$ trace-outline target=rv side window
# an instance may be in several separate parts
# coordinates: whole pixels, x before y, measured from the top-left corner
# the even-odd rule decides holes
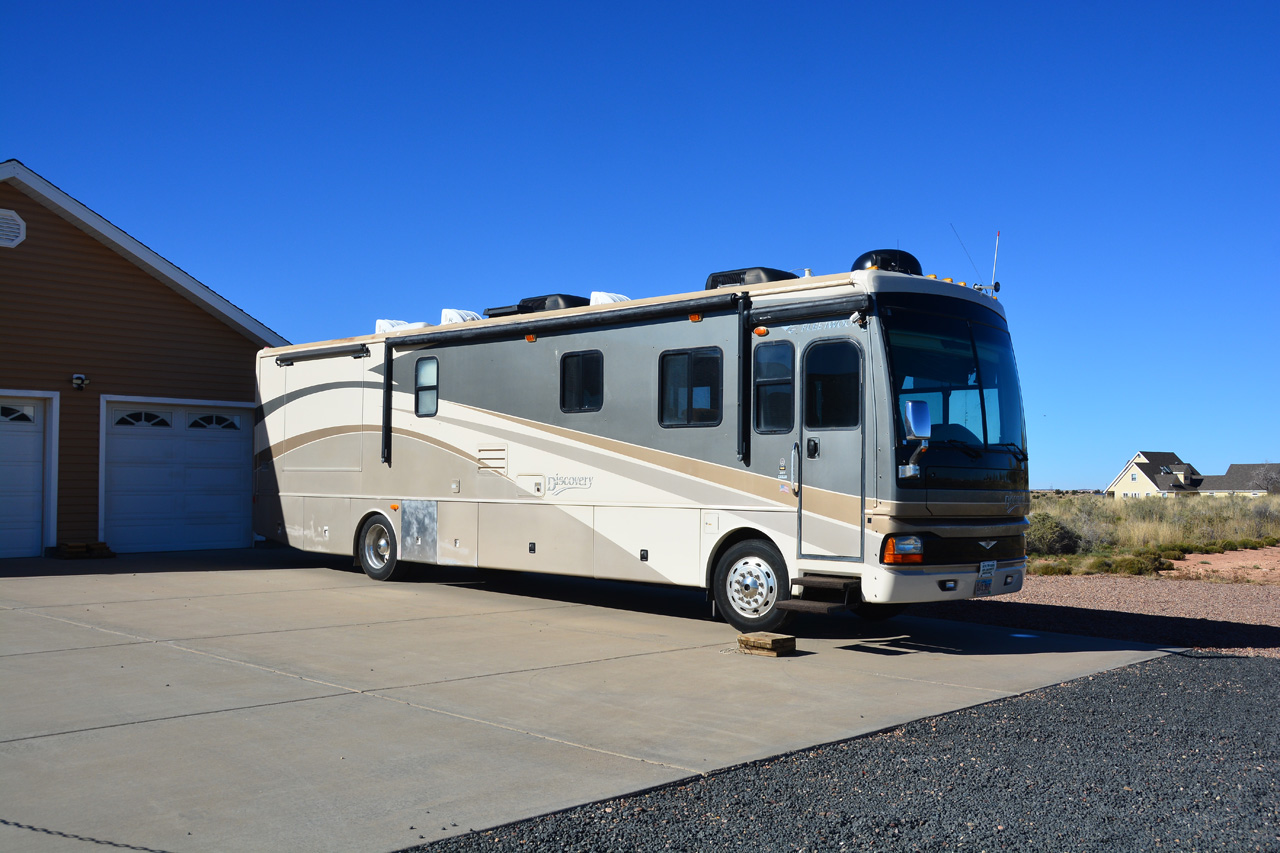
[[[598,411],[602,408],[603,398],[603,354],[599,351],[566,353],[561,360],[560,408],[565,412],[587,412]]]
[[[660,359],[660,424],[665,427],[676,426],[712,426],[721,423],[722,352],[717,348],[664,352]]]
[[[755,430],[759,433],[786,433],[791,431],[794,423],[794,349],[791,342],[784,342],[757,345],[754,354],[755,413],[754,418]]]
[[[805,383],[804,388],[805,428],[812,429],[845,428],[858,426],[860,416],[860,359],[856,345],[847,341],[832,341],[813,345],[804,354]]]
[[[438,410],[438,359],[434,357],[428,357],[417,360],[415,368],[415,412],[419,417],[434,416]]]

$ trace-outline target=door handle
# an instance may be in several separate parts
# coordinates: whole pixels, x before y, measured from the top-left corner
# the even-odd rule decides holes
[[[791,488],[794,495],[799,495],[799,453],[800,447],[798,441],[793,444],[791,456]]]
[[[820,448],[819,439],[815,438],[808,438],[806,444],[806,450],[807,458],[812,459],[818,458],[820,454]]]

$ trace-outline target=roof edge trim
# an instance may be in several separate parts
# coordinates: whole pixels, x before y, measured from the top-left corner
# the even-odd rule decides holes
[[[0,182],[8,182],[137,265],[180,294],[262,346],[284,346],[290,344],[287,340],[145,245],[18,161],[12,159],[0,163]]]

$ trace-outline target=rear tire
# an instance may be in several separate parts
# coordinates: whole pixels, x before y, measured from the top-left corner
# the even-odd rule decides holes
[[[778,603],[790,599],[790,583],[785,563],[780,553],[773,544],[765,540],[747,540],[730,547],[719,560],[713,576],[713,591],[718,611],[728,623],[741,632],[774,631],[784,626],[793,614],[777,608]]]
[[[380,581],[391,581],[404,574],[402,567],[398,572],[398,545],[392,525],[386,518],[380,515],[374,515],[364,522],[357,541],[357,554],[361,567],[370,578]]]

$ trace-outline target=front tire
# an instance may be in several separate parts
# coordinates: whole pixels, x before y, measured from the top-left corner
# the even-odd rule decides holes
[[[391,581],[404,574],[403,569],[398,570],[398,543],[392,526],[386,518],[380,515],[374,515],[364,522],[357,541],[358,556],[361,567],[370,578],[380,581]]]
[[[713,590],[718,610],[728,623],[741,632],[774,631],[784,626],[793,614],[778,608],[777,604],[790,598],[790,584],[785,562],[774,545],[766,540],[747,540],[731,547],[720,558],[713,576]]]

